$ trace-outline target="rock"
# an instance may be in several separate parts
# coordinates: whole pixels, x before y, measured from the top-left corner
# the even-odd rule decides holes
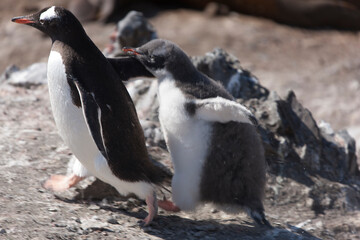
[[[97,230],[103,230],[110,231],[112,230],[108,229],[108,224],[107,222],[103,222],[96,216],[91,217],[93,218],[87,219],[81,219],[81,228],[84,230],[92,230],[90,231]]]
[[[153,26],[146,19],[141,12],[134,11],[130,11],[123,19],[118,22],[115,32],[111,35],[111,46],[104,50],[104,54],[109,57],[113,57],[118,56],[123,54],[122,49],[124,47],[138,47],[144,44],[153,39],[157,39],[157,34]]]
[[[116,8],[116,1],[114,0],[72,0],[74,1],[70,1],[68,8],[81,22],[84,22],[93,20],[97,20],[104,21],[108,19],[114,11]]]
[[[145,139],[148,146],[158,146],[164,149],[166,149],[166,145],[164,137],[161,130],[160,125],[158,122],[154,122],[145,120],[142,120],[141,123],[142,127],[143,127]]]
[[[57,208],[49,208],[48,211],[51,212],[58,212],[59,209]]]
[[[93,204],[89,206],[88,209],[90,210],[94,210],[95,211],[100,209],[101,208],[97,205]]]
[[[0,75],[0,83],[4,82],[4,81],[8,80],[12,73],[16,72],[20,70],[16,65],[12,65],[8,66],[5,70],[4,73]]]
[[[269,18],[286,24],[295,25],[306,27],[333,27],[343,29],[360,30],[360,5],[357,1],[349,0],[345,0],[341,2],[334,0],[311,1],[293,0],[255,0],[251,1],[235,0],[219,0],[215,1],[211,0],[180,0],[180,2],[196,8],[205,8],[209,3],[214,2],[228,6],[230,10],[253,15]]]
[[[351,186],[344,184],[333,182],[323,179],[316,179],[315,183],[312,187],[311,191],[309,192],[309,196],[313,199],[313,203],[311,207],[317,214],[325,214],[325,210],[326,211],[333,209],[337,209],[343,212],[353,211],[360,210],[360,187],[355,185]]]
[[[356,150],[355,140],[345,131],[341,131],[334,133],[328,126],[319,128],[310,111],[302,106],[296,98],[295,93],[290,91],[284,99],[280,98],[277,94],[273,92],[265,99],[252,99],[244,103],[254,110],[255,115],[258,119],[264,144],[266,146],[269,162],[273,158],[283,161],[290,161],[308,172],[316,173],[331,180],[340,182],[345,181],[346,177],[355,176],[358,172],[358,167],[356,161]],[[276,161],[270,164],[270,167],[280,167]]]
[[[67,226],[66,229],[67,230],[70,232],[74,232],[74,233],[78,232],[79,228],[78,230],[78,227],[74,226]]]
[[[130,82],[126,84],[127,89],[136,107],[139,118],[158,122],[158,110],[159,104],[157,100],[157,83],[156,79],[141,79]]]
[[[108,223],[113,224],[119,224],[119,222],[114,218],[109,218],[107,221]]]
[[[91,200],[101,200],[105,198],[108,199],[117,199],[122,198],[115,188],[108,184],[103,182],[98,179],[93,180],[95,181],[90,181],[88,185],[81,187],[83,188],[76,188],[77,193],[74,198],[80,200],[80,199]],[[96,210],[101,208],[95,205],[93,205],[91,206],[96,207]]]
[[[234,56],[226,52],[220,48],[216,48],[211,52],[207,52],[204,56],[200,56],[192,57],[191,59],[196,68],[203,73],[213,79],[221,82],[230,93],[236,98],[240,98],[245,99],[265,97],[268,95],[268,90],[260,86],[258,79],[248,71],[243,69],[240,65],[239,60]]]
[[[9,75],[8,73],[7,83],[16,86],[22,87],[29,88],[33,86],[39,86],[37,85],[47,84],[47,64],[45,63],[35,63],[24,69],[16,71],[16,67],[11,70]]]
[[[357,163],[356,147],[356,143],[355,139],[351,136],[350,135],[347,130],[344,129],[337,132],[336,131],[335,140],[341,147],[342,145],[344,152],[343,150],[345,161],[345,165],[344,167],[348,173],[349,172],[352,176],[358,173],[360,169],[358,164]]]
[[[59,227],[63,228],[67,227],[67,224],[65,223],[55,223],[54,225],[55,227]]]
[[[360,139],[360,125],[354,125],[356,126],[351,126],[347,127],[347,130],[350,136],[355,139]],[[358,141],[357,140],[356,145],[357,156],[360,156],[360,141]],[[357,161],[359,168],[360,166],[360,158],[358,158]]]

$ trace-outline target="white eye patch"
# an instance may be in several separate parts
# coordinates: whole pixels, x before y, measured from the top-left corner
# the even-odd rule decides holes
[[[55,6],[53,6],[51,7],[40,15],[40,20],[50,20],[54,18],[58,18],[59,17],[55,11]]]

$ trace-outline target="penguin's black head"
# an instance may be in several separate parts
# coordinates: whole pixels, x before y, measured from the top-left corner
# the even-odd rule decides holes
[[[62,39],[68,35],[76,35],[77,33],[82,31],[82,27],[80,23],[74,15],[69,11],[64,8],[60,7],[53,6],[44,9],[36,13],[25,16],[16,17],[12,18],[12,22],[28,25],[38,29],[51,37],[53,41]]]
[[[159,79],[163,78],[170,74],[174,76],[178,75],[186,69],[185,71],[189,70],[194,68],[190,60],[186,54],[175,44],[167,40],[159,39],[155,39],[138,48],[123,48],[123,51],[128,53],[137,58],[152,74]]]

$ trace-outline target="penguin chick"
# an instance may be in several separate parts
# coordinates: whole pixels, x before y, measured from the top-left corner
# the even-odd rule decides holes
[[[204,75],[195,68],[186,54],[175,44],[166,40],[156,39],[138,48],[124,48],[123,50],[138,59],[158,80],[159,116],[161,125],[174,167],[175,172],[172,181],[173,202],[182,210],[193,210],[201,203],[213,203],[226,211],[235,212],[243,208],[258,224],[271,226],[265,217],[263,203],[266,178],[266,166],[263,146],[261,140],[253,123],[255,118],[248,109],[235,101],[222,85]]]

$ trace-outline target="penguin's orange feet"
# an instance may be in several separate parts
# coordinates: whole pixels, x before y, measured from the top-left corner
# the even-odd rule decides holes
[[[52,190],[58,192],[64,191],[74,186],[79,182],[84,179],[84,177],[80,177],[74,174],[69,176],[61,175],[53,175],[43,184],[44,188]]]
[[[167,211],[176,212],[178,212],[182,210],[173,203],[173,202],[168,200],[164,198],[163,200],[158,200],[158,206],[163,209]]]

